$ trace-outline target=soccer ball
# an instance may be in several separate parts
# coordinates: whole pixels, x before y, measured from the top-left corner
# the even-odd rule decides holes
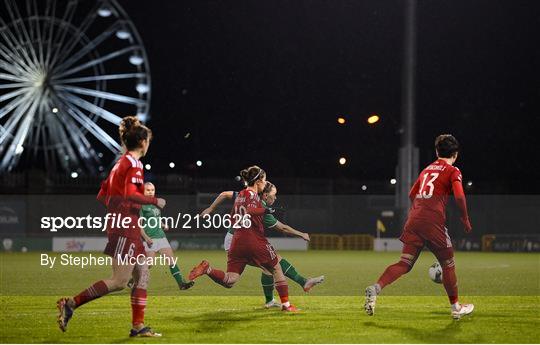
[[[442,269],[439,263],[437,262],[430,266],[430,267],[428,271],[430,279],[434,282],[437,283],[441,284],[442,282]]]

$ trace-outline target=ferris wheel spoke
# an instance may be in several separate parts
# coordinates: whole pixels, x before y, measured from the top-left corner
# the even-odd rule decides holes
[[[47,42],[47,46],[45,48],[44,46],[45,52],[44,66],[47,67],[50,59],[52,47],[54,28],[54,24],[52,20],[44,20],[43,22],[44,42]],[[56,1],[46,0],[45,10],[44,15],[45,18],[55,18],[56,10]],[[45,32],[48,25],[48,34]]]
[[[21,76],[31,75],[35,74],[34,70],[25,63],[24,59],[20,58],[17,54],[13,52],[13,46],[10,48],[1,43],[0,44],[0,55],[6,59],[6,62],[10,63],[12,68],[18,70]]]
[[[21,154],[24,141],[25,141],[35,113],[37,107],[39,102],[39,97],[36,97],[32,100],[31,105],[25,115],[26,115],[22,122],[19,126],[9,148],[0,164],[0,169],[4,169],[11,170],[12,167],[17,164]],[[0,140],[1,143],[4,140]]]
[[[32,56],[33,60],[32,60],[34,67],[38,68],[38,59],[34,49],[33,45],[22,16],[21,17],[20,12],[16,3],[13,4],[13,8],[8,4],[12,1],[6,0],[5,2],[11,15],[13,20],[13,14],[14,12],[18,19],[13,21],[18,24],[21,29],[22,36],[21,42],[26,42],[26,45]]]
[[[0,34],[4,39],[8,45],[8,47],[2,44],[2,49],[6,54],[10,55],[11,60],[16,64],[19,65],[26,70],[26,73],[30,74],[34,73],[35,68],[29,58],[24,49],[20,49],[21,45],[14,36],[12,32],[8,28],[7,26],[0,16],[0,23],[3,27],[0,30]],[[19,50],[23,51],[22,56]]]
[[[140,50],[140,47],[136,46],[130,46],[114,52],[108,54],[99,58],[92,60],[81,65],[59,73],[55,74],[55,78],[58,78],[69,75],[105,62],[132,51]]]
[[[16,83],[4,84],[0,84],[0,89],[13,88],[23,87],[27,87],[31,85],[31,84],[30,84],[26,82],[22,83]]]
[[[28,80],[17,76],[15,76],[11,74],[0,73],[0,79],[5,80],[16,81],[21,82],[25,82]]]
[[[51,65],[52,66],[58,61],[64,61],[69,55],[78,42],[81,36],[85,35],[86,31],[90,26],[96,18],[96,14],[99,7],[99,4],[96,3],[92,9],[88,13],[84,20],[82,20],[79,26],[74,28],[78,35],[73,35],[70,40],[60,46],[59,47],[60,54],[56,56]]]
[[[28,94],[24,95],[20,95],[11,101],[2,108],[0,110],[0,119],[17,107],[23,102],[26,101],[29,96]]]
[[[63,99],[62,101],[66,106],[66,111],[79,123],[84,127],[97,139],[105,146],[111,151],[115,153],[120,151],[121,147],[113,138],[94,122],[88,118],[88,116],[81,111],[78,107],[73,104],[68,100]]]
[[[77,6],[78,0],[70,0],[67,4],[61,19],[60,21],[60,25],[63,30],[58,29],[55,35],[50,37],[52,43],[51,46],[51,50],[47,53],[46,66],[47,68],[51,68],[57,60],[59,54],[62,53],[64,42],[68,32],[67,28],[71,25]],[[52,29],[51,32],[52,35]]]
[[[82,77],[65,79],[55,80],[55,83],[62,84],[80,83],[97,81],[104,80],[108,80],[131,79],[136,79],[145,77],[145,73],[126,73],[124,74],[120,74],[98,75],[96,76]]]
[[[43,49],[41,27],[38,18],[39,13],[36,0],[27,0],[27,4],[28,12],[32,18],[35,18],[35,25],[34,30],[36,34],[35,39],[37,40],[38,44],[39,61],[39,65],[43,67],[44,65],[44,54]],[[29,22],[32,23],[32,21]]]
[[[96,114],[106,120],[116,125],[119,125],[121,121],[120,117],[100,107],[77,96],[67,93],[63,93],[58,96],[63,97],[72,104],[73,104],[92,113]]]
[[[28,81],[28,73],[24,71],[18,66],[10,63],[4,60],[0,60],[0,68],[4,70],[5,72],[9,72],[12,77],[17,78],[17,77],[21,80]],[[1,74],[5,75],[4,73]]]
[[[0,102],[7,100],[16,96],[30,91],[30,88],[26,87],[28,88],[21,88],[17,90],[13,91],[12,91],[1,96],[0,97]]]
[[[33,95],[33,93],[29,93],[23,97],[23,102],[16,106],[11,117],[8,118],[8,119],[0,129],[2,132],[0,138],[0,143],[2,143],[10,134],[13,129],[27,110],[30,106],[31,102],[31,98]]]
[[[86,88],[73,86],[68,86],[56,85],[55,88],[63,91],[90,96],[106,99],[118,102],[127,104],[140,105],[145,103],[144,100],[127,96],[117,94],[109,92],[104,91],[100,91]]]
[[[53,67],[55,72],[61,72],[63,71],[91,51],[95,49],[104,41],[108,38],[112,36],[116,30],[118,26],[118,22],[115,22],[106,30],[84,46],[77,52],[70,57],[70,58],[66,60],[60,59],[60,61],[64,61],[57,66]],[[63,54],[66,55],[67,53]]]

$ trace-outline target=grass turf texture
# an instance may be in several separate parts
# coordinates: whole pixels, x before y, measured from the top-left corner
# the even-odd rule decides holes
[[[398,253],[309,251],[309,252],[281,252],[305,276],[325,274],[327,280],[307,295],[294,283],[290,283],[291,300],[303,310],[297,314],[284,314],[277,310],[265,310],[259,281],[260,271],[254,268],[247,269],[238,285],[229,290],[216,285],[206,277],[200,278],[192,290],[179,292],[166,267],[156,267],[152,270],[146,321],[165,336],[161,339],[129,339],[130,308],[127,290],[95,301],[78,309],[65,334],[57,330],[55,302],[59,296],[75,294],[96,280],[110,275],[110,267],[94,267],[84,268],[57,266],[51,269],[40,266],[38,253],[0,254],[0,341],[4,343],[50,342],[57,343],[124,343],[128,342],[165,343],[191,342],[206,343],[300,342],[333,343],[534,343],[540,342],[540,254],[474,253],[457,253],[457,268],[461,300],[476,304],[474,315],[457,322],[451,320],[447,300],[442,285],[432,283],[427,276],[427,269],[435,261],[431,253],[424,252],[410,273],[386,289],[379,299],[375,317],[367,317],[363,311],[363,288],[377,278],[384,268],[398,259]],[[217,267],[225,268],[225,253],[217,251],[178,251],[182,272],[186,274],[193,265],[206,258]]]

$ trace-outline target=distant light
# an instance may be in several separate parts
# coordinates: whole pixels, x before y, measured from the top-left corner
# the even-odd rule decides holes
[[[340,165],[342,165],[346,164],[347,161],[345,157],[340,157],[338,161]]]
[[[16,147],[15,154],[19,155],[20,154],[24,151],[24,149],[23,145],[19,144]]]
[[[131,37],[131,33],[126,30],[121,29],[116,32],[116,37],[123,40],[128,39]]]
[[[343,117],[339,117],[338,116],[337,121],[339,124],[344,124],[346,123],[346,119]]]
[[[53,114],[54,113],[58,113],[58,108],[54,107],[52,109]]]
[[[380,119],[381,118],[377,115],[371,115],[367,120],[367,121],[369,124],[373,124],[377,123]]]
[[[112,14],[111,10],[107,7],[103,7],[99,9],[98,10],[98,15],[102,17],[108,17]]]
[[[137,116],[138,119],[144,123],[148,121],[148,114],[144,113],[138,113]]]
[[[139,82],[136,86],[137,93],[138,92],[142,94],[147,93],[149,91],[149,87],[148,84],[140,83]]]
[[[78,173],[74,171],[75,172],[71,172],[71,178],[76,179],[78,177]]]
[[[361,189],[364,191],[368,190],[367,189],[367,186],[366,185],[362,185]]]
[[[102,158],[103,157],[103,153],[101,152],[99,152],[98,155],[99,158]]]
[[[190,137],[191,133],[189,132],[184,135],[184,139],[188,139]]]
[[[99,166],[98,169],[101,173],[104,169],[104,167],[103,166]]]
[[[468,187],[470,187],[474,184],[473,183],[472,181],[468,181],[467,184]]]
[[[150,164],[146,164],[145,167],[146,170],[151,170],[151,165]]]
[[[143,59],[141,56],[135,55],[133,55],[129,57],[129,62],[132,64],[137,66],[142,64],[144,60]]]
[[[201,160],[197,160],[196,163],[197,166],[200,167],[202,166],[203,162]]]
[[[395,178],[392,178],[390,181],[391,184],[394,185],[398,182],[397,181]]]
[[[174,162],[170,162],[169,165],[169,166],[171,169],[175,167],[175,163]]]

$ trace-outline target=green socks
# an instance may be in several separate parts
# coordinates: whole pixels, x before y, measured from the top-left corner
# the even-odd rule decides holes
[[[266,300],[265,303],[268,303],[273,300],[274,280],[273,276],[262,273],[261,276],[261,283],[265,297]]]
[[[286,260],[282,258],[280,262],[280,265],[285,276],[294,281],[298,284],[303,288],[307,280],[296,271],[295,267]],[[261,276],[261,283],[265,297],[266,301],[265,303],[268,303],[273,300],[274,280],[273,276],[262,273]]]
[[[184,283],[185,282],[178,266],[175,264],[174,266],[170,266],[169,268],[171,273],[178,284]]]
[[[294,281],[302,287],[304,287],[305,283],[306,283],[307,279],[302,276],[296,271],[295,267],[291,264],[285,259],[282,258],[280,262],[281,267],[283,272],[285,276]]]

